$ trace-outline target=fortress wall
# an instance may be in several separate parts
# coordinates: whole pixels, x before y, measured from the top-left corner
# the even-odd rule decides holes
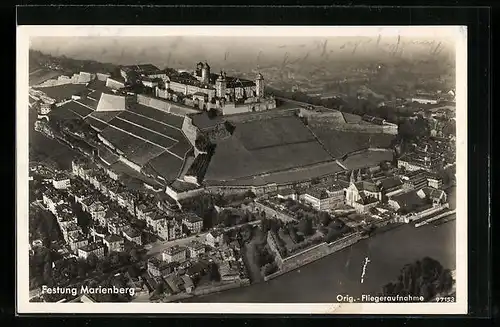
[[[183,123],[182,127],[182,131],[193,147],[195,147],[195,142],[198,135],[198,130],[192,123],[192,119],[188,117],[185,117]]]
[[[354,244],[361,240],[364,237],[359,233],[355,233],[347,236],[336,241],[329,243],[324,242],[310,248],[304,250],[294,255],[284,258],[278,255],[276,255],[277,251],[273,251],[275,255],[275,259],[280,269],[280,270],[265,277],[264,280],[267,281],[288,272],[301,267],[302,266],[317,260],[327,255],[334,253]],[[269,234],[268,236],[268,244],[270,243]],[[272,248],[271,243],[270,246]]]
[[[247,113],[244,115],[236,115],[226,118],[227,120],[232,122],[239,123],[249,122],[257,120],[261,120],[280,117],[293,116],[295,113],[295,109],[279,109],[275,110],[266,111]]]
[[[179,106],[178,106],[173,103],[165,101],[148,96],[137,94],[137,103],[154,108],[165,112],[174,114],[179,115],[186,115],[192,113],[196,113],[200,111]]]
[[[335,121],[315,117],[308,120],[309,124],[313,126],[318,126],[324,128],[329,128],[335,130],[348,132],[371,133],[379,133],[396,135],[398,133],[398,129],[397,125],[381,125],[361,124],[349,123],[339,124]]]
[[[322,121],[330,123],[342,124],[346,123],[345,119],[340,111],[315,112],[304,108],[299,109],[299,115],[313,121]]]

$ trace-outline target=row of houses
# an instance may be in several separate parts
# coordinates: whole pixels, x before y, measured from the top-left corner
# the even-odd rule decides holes
[[[72,162],[72,170],[73,174],[88,182],[96,189],[116,203],[121,207],[126,209],[129,214],[136,217],[140,220],[145,221],[147,226],[160,237],[165,240],[174,240],[185,236],[186,234],[183,229],[183,224],[192,235],[200,232],[203,226],[203,219],[192,213],[181,213],[177,211],[175,202],[162,199],[153,196],[135,195],[132,193],[119,181],[117,176],[110,176],[108,172],[101,169],[92,163],[84,160],[76,160]],[[82,200],[82,207],[87,207],[86,203]]]
[[[101,169],[94,164],[83,159],[72,160],[72,173],[84,180],[89,182],[94,188],[98,190],[104,195],[109,197],[112,201],[116,201],[119,206],[125,208],[131,215],[135,215],[135,197],[118,179],[118,175],[117,175],[111,171]]]
[[[205,245],[199,242],[194,241],[185,246],[175,246],[168,248],[162,252],[162,260],[168,263],[176,262],[180,263],[184,262],[187,258],[194,259],[198,258],[201,255],[205,253],[206,249]]]
[[[75,202],[80,204],[83,211],[88,213],[94,222],[93,227],[91,230],[93,236],[104,240],[105,243],[109,245],[110,251],[123,251],[124,239],[142,246],[141,233],[130,225],[129,221],[124,217],[119,215],[118,212],[110,208],[110,202],[114,199],[104,196],[109,193],[104,194],[97,190],[88,186],[92,185],[90,181],[86,181],[75,179],[72,184],[69,190],[69,194],[74,198]],[[116,204],[119,203],[115,197]]]
[[[167,296],[182,293],[192,293],[197,286],[197,283],[203,275],[209,274],[215,263],[217,266],[221,282],[233,282],[241,281],[242,278],[246,278],[244,265],[239,254],[239,245],[236,241],[227,243],[223,243],[223,234],[222,230],[214,230],[209,232],[203,241],[199,240],[195,240],[188,243],[183,246],[175,245],[163,251],[160,258],[153,257],[148,260],[147,265],[147,274],[145,278],[146,283],[151,291],[155,290],[156,285],[163,284],[162,293]]]
[[[43,191],[43,202],[48,209],[56,218],[64,238],[73,253],[84,259],[88,258],[92,253],[99,258],[105,256],[105,249],[109,252],[116,251],[123,251],[123,238],[116,234],[113,234],[103,237],[103,241],[97,242],[96,240],[90,241],[88,235],[85,235],[82,229],[78,224],[78,219],[71,206],[68,200],[59,189],[48,187]]]
[[[77,218],[67,200],[60,191],[52,187],[48,187],[44,190],[42,199],[44,204],[47,208],[56,218],[64,239],[75,254],[78,254],[78,249],[88,245],[88,238],[83,233],[82,229],[77,223]]]
[[[147,267],[147,273],[144,278],[146,285],[149,289],[150,293],[156,290],[159,284],[163,284],[162,291],[163,295],[169,296],[184,292],[187,293],[191,293],[195,287],[193,279],[197,278],[208,270],[208,265],[199,262],[185,267],[176,261],[170,262],[162,261],[156,258],[152,258],[148,260]]]
[[[302,202],[309,205],[319,211],[331,211],[346,205],[353,208],[359,213],[364,213],[368,212],[373,208],[379,205],[379,203],[398,195],[409,191],[430,189],[439,190],[442,186],[442,182],[440,178],[425,170],[408,171],[404,173],[386,174],[363,174],[359,171],[352,171],[348,181],[340,179],[331,182],[314,185],[300,192],[293,189],[278,191],[277,197],[283,199],[290,199]],[[286,212],[283,207],[281,211],[276,206],[272,206],[271,210],[265,214],[278,215],[281,220],[288,220],[293,219],[293,213]],[[291,219],[282,219],[283,214]],[[269,207],[268,204],[258,202],[262,205]]]

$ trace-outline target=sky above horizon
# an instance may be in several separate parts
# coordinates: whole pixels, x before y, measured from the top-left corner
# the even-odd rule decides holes
[[[230,66],[243,63],[256,66],[282,63],[285,59],[289,61],[306,57],[312,63],[319,61],[361,60],[367,58],[379,60],[389,60],[395,56],[411,60],[425,59],[435,60],[439,57],[454,58],[455,52],[453,39],[437,35],[429,36],[377,36],[293,37],[217,36],[79,36],[38,36],[30,38],[30,48],[57,56],[63,55],[77,59],[86,59],[122,65],[144,63],[152,63],[162,68],[166,66],[170,67],[191,69],[195,62],[207,61],[214,66]]]

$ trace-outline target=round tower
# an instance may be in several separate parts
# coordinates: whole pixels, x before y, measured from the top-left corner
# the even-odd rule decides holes
[[[263,97],[264,95],[264,79],[261,73],[258,73],[257,77],[255,81],[256,87],[256,96],[259,97]]]
[[[206,62],[205,62],[202,68],[202,82],[207,83],[209,83],[210,71],[210,67],[208,63]]]
[[[221,71],[219,76],[215,83],[216,85],[216,96],[220,98],[224,97],[226,92],[226,80],[224,75],[222,71]]]

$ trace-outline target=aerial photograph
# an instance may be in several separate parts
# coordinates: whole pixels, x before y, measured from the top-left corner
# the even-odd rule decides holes
[[[61,303],[131,302],[144,303],[235,303],[456,302],[456,161],[456,47],[452,37],[433,35],[304,36],[291,33],[288,37],[183,35],[149,35],[139,36],[38,36],[29,38],[29,107],[16,109],[29,114],[29,242],[24,250],[29,258],[29,301]]]

